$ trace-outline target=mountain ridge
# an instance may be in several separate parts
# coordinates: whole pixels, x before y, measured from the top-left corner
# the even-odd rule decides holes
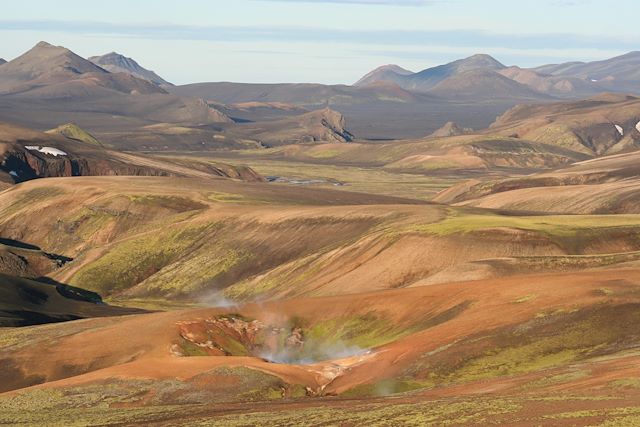
[[[173,84],[167,81],[151,70],[149,70],[141,66],[138,62],[131,58],[115,52],[111,52],[107,54],[98,56],[93,56],[86,59],[91,62],[110,72],[123,72],[148,81],[162,87],[163,86],[173,86]]]

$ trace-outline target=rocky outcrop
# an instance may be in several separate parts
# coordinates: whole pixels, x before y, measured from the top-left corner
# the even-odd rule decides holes
[[[354,139],[354,135],[349,132],[346,128],[346,124],[344,116],[340,113],[329,108],[327,108],[321,111],[321,123],[324,128],[323,137],[329,142],[349,142]]]
[[[466,134],[473,132],[473,129],[467,128],[462,128],[454,122],[450,121],[444,125],[433,133],[428,136],[431,137],[445,137],[456,136]]]
[[[327,108],[313,111],[303,114],[282,119],[252,124],[244,124],[232,130],[240,137],[257,141],[263,146],[269,147],[288,144],[323,142],[321,143],[345,143],[354,140],[354,135],[347,130],[344,116],[340,112]]]
[[[114,175],[153,176],[166,176],[170,175],[167,171],[105,159],[87,157],[83,158],[72,154],[55,156],[33,150],[16,147],[5,152],[0,165],[0,170],[9,175],[15,183],[23,182],[31,179],[51,177],[91,176]]]
[[[106,148],[98,139],[74,124],[63,125],[44,133],[6,124],[0,124],[0,189],[14,184],[38,178],[84,176],[154,176],[203,177],[214,176],[254,182],[266,181],[262,176],[249,167],[184,159],[159,158],[138,154],[124,153]]]

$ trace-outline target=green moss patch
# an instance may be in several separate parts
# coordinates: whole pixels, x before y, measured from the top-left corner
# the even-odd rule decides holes
[[[623,305],[603,305],[568,313],[558,313],[530,321],[526,324],[473,337],[457,343],[436,354],[427,355],[404,373],[408,378],[430,380],[437,385],[468,382],[541,371],[550,368],[567,365],[574,362],[617,352],[634,343],[640,342],[640,304],[625,304]]]
[[[125,290],[133,286],[154,274],[181,254],[196,240],[202,237],[205,227],[194,228],[172,228],[132,239],[116,244],[104,256],[80,269],[71,279],[71,284],[106,295]]]

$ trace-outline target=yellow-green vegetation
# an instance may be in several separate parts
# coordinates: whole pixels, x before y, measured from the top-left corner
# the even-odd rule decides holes
[[[64,220],[64,224],[66,224],[69,231],[73,232],[73,235],[79,237],[81,240],[86,241],[97,232],[105,228],[108,223],[116,219],[116,214],[110,213],[105,209],[97,209],[94,207],[85,206]],[[60,236],[51,236],[51,240],[57,240]],[[55,242],[51,241],[52,247],[55,247]]]
[[[163,298],[144,297],[138,298],[126,297],[114,296],[116,297],[104,298],[105,302],[111,305],[131,307],[154,311],[166,311],[201,307],[206,304]]]
[[[506,269],[516,267],[521,271],[538,272],[579,270],[595,267],[602,267],[627,262],[640,260],[640,252],[623,252],[625,253],[586,255],[582,254],[578,255],[527,256],[519,256],[515,258],[492,260],[493,264]],[[596,291],[600,295],[610,296],[614,294],[614,290],[607,288],[602,288]]]
[[[10,425],[87,426],[146,424],[181,426],[214,426],[244,427],[260,425],[285,426],[308,426],[361,425],[384,427],[391,425],[408,426],[514,425],[522,424],[547,425],[559,420],[569,425],[573,424],[612,427],[636,427],[640,418],[640,407],[623,402],[609,402],[606,407],[587,409],[595,403],[593,399],[564,395],[556,399],[576,409],[564,412],[555,405],[545,405],[543,401],[535,396],[509,397],[479,397],[407,402],[392,398],[369,402],[356,400],[346,404],[339,399],[324,399],[320,405],[309,400],[307,406],[286,407],[270,404],[253,407],[247,402],[248,410],[240,413],[232,409],[226,412],[214,404],[221,401],[220,395],[197,390],[191,392],[175,382],[159,382],[152,384],[140,381],[103,386],[81,387],[63,390],[38,390],[0,398],[0,423]],[[157,394],[150,405],[137,407],[131,405],[150,395],[146,390],[154,390]],[[162,404],[158,403],[178,393],[185,397],[183,404]],[[262,391],[262,399],[280,399],[275,387],[269,391]],[[284,385],[285,390],[301,390],[301,387]],[[291,397],[302,396],[300,392]],[[210,398],[209,402],[199,403]]]
[[[523,390],[528,390],[550,386],[551,385],[567,383],[589,377],[590,372],[585,370],[576,370],[574,371],[568,372],[554,375],[546,376],[540,379],[530,382],[523,386]]]
[[[347,345],[367,349],[393,341],[401,337],[412,333],[410,329],[394,325],[383,317],[373,311],[362,315],[350,317],[341,317],[317,323],[308,329],[305,329],[305,338],[310,341],[316,344],[317,349],[307,345],[304,350],[306,356],[313,356],[313,352],[321,351],[324,346],[337,342],[341,342]]]
[[[161,208],[177,212],[183,212],[202,209],[206,208],[206,205],[185,197],[171,196],[147,195],[129,195],[128,197],[130,201],[145,206],[149,206]]]
[[[321,254],[313,254],[313,255],[293,261],[293,265],[284,272],[255,280],[252,278],[237,282],[224,289],[224,296],[236,301],[251,300],[257,298],[270,296],[277,291],[283,291],[295,289],[297,284],[303,283],[321,270],[324,266],[321,262],[316,262],[321,256]]]
[[[419,381],[408,379],[386,379],[372,384],[363,384],[355,387],[341,394],[341,396],[346,397],[384,396],[409,392],[432,387],[433,383],[430,381]]]
[[[131,235],[135,232],[153,231],[192,216],[206,206],[198,202],[187,198],[170,196],[142,195],[124,195],[102,198],[97,201],[70,208],[65,215],[59,217],[54,231],[46,235],[46,247],[50,250],[65,252],[74,247],[81,241],[92,247],[95,242],[96,235],[100,235],[99,240],[108,240],[125,235]]]
[[[63,189],[56,187],[38,187],[24,192],[19,195],[14,202],[7,206],[0,207],[0,215],[5,218],[7,218],[11,215],[16,213],[28,207],[36,204],[65,194]],[[16,187],[12,187],[9,191],[11,191]]]
[[[234,267],[246,262],[252,258],[251,254],[245,250],[228,247],[221,243],[209,243],[188,257],[181,258],[180,262],[168,263],[155,273],[140,283],[147,291],[153,294],[159,293],[164,295],[193,293],[209,285],[214,285],[217,277],[226,273]]]
[[[624,378],[626,379],[621,379],[613,381],[610,383],[613,387],[620,388],[625,388],[640,389],[640,378]]]
[[[468,382],[497,377],[538,371],[567,363],[576,359],[583,353],[581,345],[576,348],[563,348],[560,340],[556,339],[546,339],[539,342],[527,344],[520,347],[499,349],[496,353],[490,353],[471,361],[462,368],[458,370],[450,377],[453,382]]]
[[[302,408],[274,412],[259,412],[216,418],[215,422],[231,427],[238,426],[265,425],[310,426],[329,425],[351,425],[384,426],[392,425],[403,426],[450,426],[467,424],[478,425],[485,425],[494,421],[495,416],[518,413],[522,406],[514,400],[501,399],[485,400],[479,399],[475,401],[434,401],[422,403],[400,404],[392,402],[364,404],[360,403],[345,407],[326,405],[320,407]],[[199,426],[210,425],[211,419],[202,418],[199,423],[196,419],[191,425]]]
[[[256,205],[267,205],[272,203],[275,201],[267,197],[251,196],[243,194],[221,192],[207,192],[205,195],[206,199],[214,202],[223,203],[238,204],[249,205],[247,204]],[[277,201],[280,204],[292,204],[291,200],[282,199]]]
[[[212,192],[207,195],[208,199],[216,202],[229,203],[236,203],[245,202],[246,200],[245,196],[239,194],[235,194],[219,192]]]
[[[102,257],[80,269],[72,278],[70,283],[80,287],[106,294],[116,293],[131,287],[159,271],[177,257],[181,255],[196,241],[202,238],[207,227],[175,228],[169,228],[145,235],[136,237],[116,244]]]
[[[282,399],[285,394],[299,398],[301,387],[285,383],[277,377],[255,370],[243,367],[231,368],[223,367],[199,375],[196,380],[202,379],[210,385],[205,389],[196,384],[174,380],[114,380],[110,383],[57,389],[47,389],[24,391],[17,394],[0,398],[0,424],[9,425],[88,426],[140,423],[150,422],[167,418],[185,419],[184,415],[202,408],[204,403],[249,402]]]
[[[342,150],[330,149],[325,149],[327,148],[320,150],[315,150],[309,151],[308,155],[311,157],[316,158],[332,158],[342,154]]]
[[[428,172],[442,170],[446,170],[473,169],[460,162],[455,161],[455,158],[443,156],[412,156],[389,164],[385,166],[385,170],[403,170],[410,171],[413,173]]]
[[[249,279],[238,282],[224,289],[223,293],[226,298],[238,301],[249,300],[256,297],[263,296],[285,284],[286,283],[276,278],[271,278],[267,279],[263,279],[257,282],[255,282]]]
[[[615,229],[627,229],[631,232],[640,232],[640,215],[583,215],[577,216],[569,215],[529,216],[512,216],[450,209],[447,217],[443,221],[410,227],[410,231],[421,232],[443,236],[452,234],[473,232],[482,230],[498,228],[510,228],[538,232],[557,237],[572,237],[579,233],[587,233],[594,230]]]
[[[201,356],[207,356],[209,355],[205,349],[189,341],[182,339],[178,345],[180,349],[181,354],[186,357]]]
[[[521,326],[510,331],[496,332],[481,339],[459,342],[433,357],[428,357],[406,373],[411,377],[418,378],[423,377],[433,381],[435,385],[467,382],[541,371],[573,362],[619,351],[617,345],[622,338],[628,342],[640,339],[640,334],[636,329],[640,324],[640,306],[635,304],[612,306],[600,306],[568,313],[560,313],[554,316],[532,321],[527,327]],[[451,358],[451,354],[465,354],[465,359]],[[616,322],[611,322],[610,318],[615,318]],[[452,364],[451,360],[459,360]]]
[[[153,392],[159,393],[151,399],[156,402],[177,393],[187,394],[183,400],[192,401],[211,399],[208,403],[224,401],[220,397],[227,397],[201,391],[190,392],[181,383],[165,381],[153,384],[145,381],[116,383],[112,385],[80,387],[63,390],[36,390],[0,399],[0,423],[11,425],[88,426],[120,424],[155,423],[165,422],[178,426],[199,426],[222,425],[226,426],[283,425],[308,426],[343,424],[385,426],[391,422],[395,425],[420,426],[445,426],[465,423],[482,424],[499,415],[516,414],[522,406],[514,400],[499,399],[455,402],[445,401],[405,404],[391,403],[387,405],[359,403],[347,408],[331,405],[315,407],[289,409],[277,408],[270,412],[251,412],[227,414],[214,409],[211,415],[207,415],[207,406],[201,403],[165,404],[138,407],[130,405]],[[228,369],[231,380],[241,378],[240,386],[232,387],[238,392],[232,400],[267,400],[280,399],[288,387],[277,380],[266,378],[242,380],[243,376],[252,377],[258,376],[273,377],[243,368]],[[216,370],[215,375],[228,375],[222,370]],[[295,386],[294,392],[301,389]]]
[[[548,420],[553,419],[557,420],[562,419],[576,419],[602,417],[609,417],[613,418],[608,420],[603,424],[598,424],[604,426],[615,426],[638,425],[636,424],[628,424],[632,420],[636,421],[640,419],[640,406],[634,406],[630,407],[622,407],[611,409],[604,409],[582,410],[567,412],[563,412],[555,414],[543,416],[542,418]]]
[[[383,313],[373,311],[359,315],[345,316],[314,323],[306,328],[305,320],[293,325],[303,327],[306,342],[302,353],[302,357],[309,357],[317,360],[331,355],[331,351],[338,352],[345,350],[351,353],[359,349],[366,350],[383,345],[422,330],[430,328],[451,320],[467,309],[471,302],[464,302],[434,315],[422,319],[418,319],[411,324],[402,324],[386,318]]]
[[[47,133],[54,134],[59,134],[71,139],[82,142],[92,145],[100,147],[104,147],[104,144],[92,135],[73,123],[69,123],[60,126],[54,129],[47,131]]]
[[[279,176],[291,179],[312,180],[320,180],[325,182],[314,184],[314,186],[342,190],[401,197],[414,199],[429,200],[438,192],[452,185],[463,178],[451,177],[428,176],[393,170],[386,170],[379,167],[368,166],[336,165],[298,162],[291,159],[281,161],[261,158],[257,157],[227,158],[221,159],[230,162],[242,162],[263,176]],[[345,184],[337,187],[336,182]]]
[[[526,138],[532,140],[550,144],[590,155],[592,155],[593,151],[586,147],[581,140],[569,126],[561,123],[551,123],[538,129]]]
[[[513,301],[518,304],[523,303],[534,300],[538,296],[535,294],[530,294],[523,296],[522,296]]]

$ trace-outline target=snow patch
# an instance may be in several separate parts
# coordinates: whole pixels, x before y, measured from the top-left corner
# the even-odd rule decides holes
[[[635,126],[639,133],[640,131],[640,121],[635,125],[637,126]]]
[[[53,147],[27,146],[24,147],[28,150],[34,151],[38,151],[44,154],[47,154],[55,156],[55,157],[60,156],[65,156],[68,154],[67,153],[63,151]]]
[[[598,82],[598,80],[596,79],[591,79],[591,82]]]
[[[9,176],[10,175],[14,177],[18,177],[18,176],[17,172],[12,170],[12,171],[9,172]]]
[[[624,130],[621,126],[616,124],[617,125],[614,125],[616,129],[621,136],[624,136]]]

